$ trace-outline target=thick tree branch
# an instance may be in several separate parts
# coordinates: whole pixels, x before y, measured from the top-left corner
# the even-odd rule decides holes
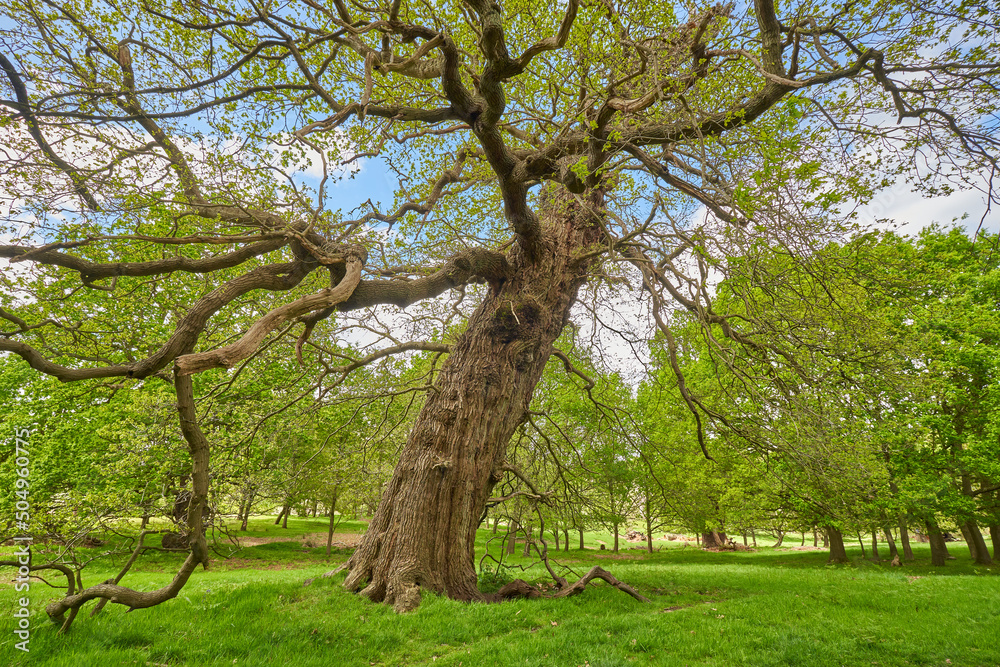
[[[236,342],[226,346],[200,353],[180,356],[175,361],[175,371],[181,375],[188,375],[215,368],[230,368],[253,353],[268,334],[279,326],[304,314],[334,306],[346,300],[357,286],[360,280],[362,265],[361,259],[357,258],[347,262],[346,274],[336,286],[300,298],[292,302],[275,308],[260,319]]]
[[[252,258],[278,249],[288,244],[289,239],[283,235],[243,246],[233,252],[206,258],[197,259],[181,255],[145,262],[127,262],[97,263],[44,247],[30,247],[7,245],[0,246],[0,258],[9,258],[13,262],[30,260],[36,263],[62,267],[77,271],[89,282],[104,278],[130,276],[139,277],[168,274],[177,271],[193,273],[209,273],[222,269],[235,267]]]
[[[389,303],[403,309],[418,301],[434,297],[446,291],[479,279],[498,285],[508,279],[510,269],[507,259],[502,253],[484,249],[469,249],[458,254],[431,275],[413,280],[362,280],[350,297],[335,308],[327,309],[301,319],[307,325],[315,323],[330,316],[336,310],[347,311]]]
[[[316,263],[295,262],[260,267],[225,283],[197,301],[178,323],[172,335],[156,353],[144,359],[127,364],[88,368],[70,368],[50,361],[36,349],[26,344],[0,337],[0,351],[10,351],[22,357],[36,370],[55,377],[63,382],[119,376],[142,378],[152,375],[163,369],[187,348],[193,348],[209,319],[220,309],[246,293],[259,289],[282,291],[293,288],[311,271],[316,267]]]

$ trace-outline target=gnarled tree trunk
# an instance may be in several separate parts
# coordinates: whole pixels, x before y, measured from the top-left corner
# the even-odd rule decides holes
[[[725,532],[717,531],[710,531],[701,533],[701,546],[704,548],[723,548],[727,546],[727,536]]]
[[[476,530],[493,486],[503,478],[507,443],[524,418],[533,393],[587,271],[587,261],[578,257],[599,238],[592,216],[576,203],[559,197],[549,205],[539,241],[542,246],[530,259],[518,244],[508,254],[507,280],[495,281],[453,349],[417,419],[361,545],[351,559],[345,586],[371,599],[392,604],[397,611],[407,611],[419,605],[421,587],[461,600],[480,600],[473,555]]]

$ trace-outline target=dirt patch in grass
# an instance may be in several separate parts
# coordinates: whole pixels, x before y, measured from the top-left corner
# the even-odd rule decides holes
[[[231,558],[217,562],[225,570],[248,569],[277,571],[284,570],[293,570],[315,565],[315,563],[298,561],[284,562],[263,561],[256,559]]]
[[[251,547],[269,543],[282,542],[296,542],[305,547],[317,547],[326,546],[328,535],[325,531],[294,536],[256,537],[247,536],[236,538],[240,547]],[[333,548],[354,548],[360,544],[363,534],[357,533],[334,533],[332,544]]]

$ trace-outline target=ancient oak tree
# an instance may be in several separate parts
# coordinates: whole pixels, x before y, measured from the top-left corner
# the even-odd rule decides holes
[[[614,0],[417,2],[408,0],[193,3],[13,0],[5,5],[0,54],[3,224],[0,350],[63,381],[171,382],[192,464],[191,554],[172,584],[156,592],[133,592],[115,583],[77,591],[48,608],[54,620],[98,597],[140,608],[171,598],[208,554],[200,525],[209,485],[211,444],[197,421],[199,377],[220,378],[290,332],[303,368],[328,377],[333,371],[326,344],[352,325],[382,332],[390,342],[365,359],[420,349],[447,352],[362,544],[350,561],[346,587],[405,611],[418,604],[422,588],[463,600],[486,599],[476,586],[473,539],[494,486],[508,471],[504,449],[528,412],[534,388],[583,291],[592,309],[624,283],[641,293],[669,342],[669,310],[684,308],[771,364],[794,365],[793,355],[755,340],[756,323],[714,310],[710,285],[729,255],[765,244],[800,253],[845,231],[858,206],[898,177],[929,193],[985,185],[996,164],[996,12],[951,0],[928,8],[908,2],[706,4]],[[425,340],[420,327],[377,328],[375,313],[403,312],[467,294],[479,300],[453,345]],[[344,179],[359,161],[390,176],[394,193],[372,192],[363,206],[343,212]],[[342,375],[366,360],[335,366]],[[680,385],[688,408],[700,409]]]

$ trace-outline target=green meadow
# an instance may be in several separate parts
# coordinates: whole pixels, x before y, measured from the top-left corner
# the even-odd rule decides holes
[[[343,590],[343,574],[321,577],[349,557],[349,549],[339,548],[327,559],[324,545],[304,546],[302,536],[325,530],[325,520],[295,519],[285,531],[260,518],[245,535],[276,540],[241,549],[229,559],[215,558],[209,570],[197,572],[178,597],[154,608],[132,612],[113,604],[91,619],[89,602],[66,636],[47,620],[42,608],[57,592],[38,582],[32,584],[30,653],[14,650],[15,637],[7,631],[0,639],[0,663],[74,667],[132,665],[458,666],[777,665],[921,665],[1000,666],[1000,566],[974,567],[963,542],[948,545],[955,558],[944,568],[932,568],[927,545],[914,544],[916,560],[899,567],[863,560],[857,543],[850,547],[851,565],[829,567],[825,550],[801,550],[797,539],[778,549],[763,545],[754,552],[704,553],[692,543],[658,542],[660,549],[651,555],[630,544],[618,554],[594,548],[609,536],[586,534],[587,548],[553,555],[571,580],[597,563],[653,601],[646,605],[598,581],[576,598],[509,601],[497,604],[467,604],[425,593],[421,607],[405,616]],[[165,585],[181,560],[179,555],[156,553],[143,556],[123,583],[145,591]],[[544,568],[521,556],[521,547],[499,572],[493,561],[481,583],[487,588],[513,576],[545,582]],[[114,576],[120,563],[98,561],[83,572],[85,585]],[[0,608],[11,621],[16,598],[8,571],[0,595]],[[338,532],[361,532],[364,524],[344,522]],[[491,533],[483,529],[477,556],[483,553]],[[491,553],[498,556],[499,540],[492,541]]]

